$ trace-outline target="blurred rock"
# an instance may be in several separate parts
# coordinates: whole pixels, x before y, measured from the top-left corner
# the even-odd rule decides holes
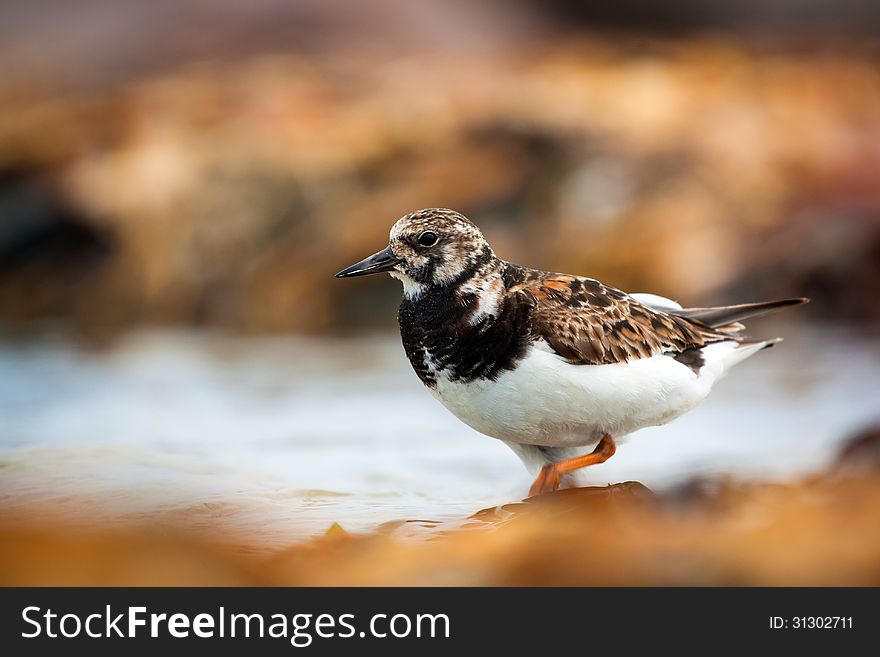
[[[755,241],[754,247],[745,259],[743,271],[733,285],[723,295],[732,298],[777,298],[786,296],[791,290],[799,290],[798,294],[810,298],[814,303],[806,310],[815,317],[829,322],[852,321],[875,325],[880,323],[880,304],[872,300],[880,299],[880,209],[847,211],[842,209],[817,207],[804,214],[793,214],[789,220],[779,224]]]
[[[0,180],[0,308],[7,319],[19,322],[71,316],[76,310],[76,302],[96,290],[96,278],[102,274],[101,269],[116,247],[112,233],[95,224],[91,217],[86,217],[32,173],[21,171],[7,171]]]
[[[145,323],[217,326],[250,333],[392,328],[398,290],[385,278],[338,283],[332,273],[382,246],[392,221],[417,207],[446,206],[462,210],[480,224],[501,256],[538,267],[593,275],[625,289],[648,289],[693,304],[765,296],[807,295],[815,298],[811,310],[820,319],[877,321],[880,206],[880,68],[870,50],[831,41],[815,53],[783,49],[770,52],[731,40],[694,36],[656,40],[594,36],[533,42],[525,60],[513,44],[486,54],[421,52],[404,59],[374,52],[287,53],[172,69],[165,73],[131,77],[110,88],[64,94],[24,82],[0,91],[0,161],[6,198],[29,198],[35,188],[46,196],[27,203],[64,207],[67,218],[57,226],[74,226],[99,246],[100,258],[81,261],[90,283],[59,288],[59,280],[80,280],[77,261],[4,276],[0,320],[11,322],[60,316],[81,333],[110,332]],[[50,241],[34,246],[37,261],[56,263]]]
[[[113,529],[106,527],[89,530],[54,525],[44,526],[4,518],[0,526],[0,583],[5,586],[241,586],[261,580],[252,560],[244,558],[234,550],[179,530],[172,532],[143,528]]]

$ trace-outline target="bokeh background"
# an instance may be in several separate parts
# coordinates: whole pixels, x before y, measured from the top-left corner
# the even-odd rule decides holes
[[[859,0],[725,3],[709,0],[597,3],[517,1],[129,0],[3,0],[0,13],[0,511],[12,525],[33,517],[74,527],[128,528],[132,522],[219,532],[219,542],[252,552],[289,545],[338,523],[350,532],[416,526],[425,531],[526,493],[529,477],[507,449],[466,429],[427,396],[409,371],[396,337],[397,284],[383,276],[336,282],[331,274],[383,246],[392,221],[418,207],[453,207],[477,221],[501,257],[532,266],[593,276],[626,290],[659,292],[691,306],[808,295],[812,305],[752,325],[757,333],[785,335],[785,344],[745,365],[698,412],[631,442],[596,473],[597,483],[636,479],[659,491],[704,490],[693,481],[790,482],[828,471],[859,433],[858,461],[878,469],[874,433],[880,409],[880,6]],[[798,578],[742,565],[707,581],[809,582],[810,561]],[[124,561],[106,580],[81,564],[73,581],[115,581],[138,568]],[[875,582],[880,565],[869,559],[837,582]],[[862,528],[880,513],[872,503],[843,536],[866,544]],[[450,583],[539,582],[496,573]],[[308,558],[296,552],[288,584],[302,580]],[[30,537],[8,562],[34,552]]]

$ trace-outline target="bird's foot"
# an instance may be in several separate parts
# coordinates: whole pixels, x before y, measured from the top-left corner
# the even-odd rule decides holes
[[[611,435],[605,434],[591,453],[544,465],[532,485],[529,492],[530,497],[556,491],[563,476],[587,466],[603,463],[616,453],[616,445]]]
[[[540,495],[556,491],[559,488],[562,476],[557,463],[551,463],[543,466],[532,485],[529,491],[529,497]]]

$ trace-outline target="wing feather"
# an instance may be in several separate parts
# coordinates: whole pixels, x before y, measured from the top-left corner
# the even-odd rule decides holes
[[[737,326],[731,326],[731,333],[712,328],[699,320],[682,316],[671,307],[668,313],[656,306],[651,307],[620,291],[589,278],[524,270],[516,283],[509,288],[511,292],[526,295],[533,306],[532,331],[536,338],[541,338],[558,354],[571,362],[583,364],[613,364],[665,353],[676,354],[714,342],[738,339],[733,333]]]

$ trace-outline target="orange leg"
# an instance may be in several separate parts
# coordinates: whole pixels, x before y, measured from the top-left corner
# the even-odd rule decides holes
[[[616,444],[610,435],[605,434],[592,452],[584,455],[553,463],[544,465],[531,487],[529,493],[529,497],[539,495],[557,490],[563,476],[587,466],[603,463],[613,456],[616,451]]]

